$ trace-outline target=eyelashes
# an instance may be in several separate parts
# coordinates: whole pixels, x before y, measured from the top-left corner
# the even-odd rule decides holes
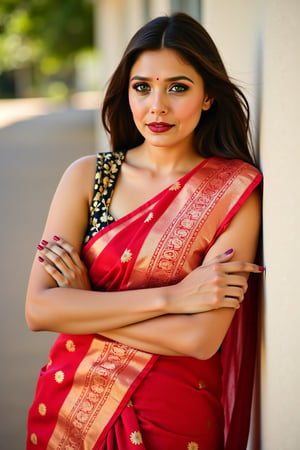
[[[177,93],[181,93],[186,92],[189,88],[190,87],[185,84],[181,83],[174,83],[168,88],[167,92]],[[151,91],[151,85],[145,82],[138,82],[134,84],[133,84],[132,88],[139,93],[147,93]]]
[[[172,85],[170,89],[173,92],[179,93],[187,91],[190,88],[186,85],[181,83],[177,83],[173,85]]]
[[[148,83],[143,82],[140,82],[136,83],[131,87],[135,90],[140,93],[143,93],[150,92],[151,89]]]

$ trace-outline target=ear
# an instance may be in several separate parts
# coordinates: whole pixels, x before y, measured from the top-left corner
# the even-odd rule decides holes
[[[209,110],[214,100],[214,98],[212,97],[206,96],[203,102],[202,109],[204,111],[205,111]]]

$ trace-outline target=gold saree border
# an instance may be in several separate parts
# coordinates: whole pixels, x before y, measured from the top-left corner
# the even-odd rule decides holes
[[[204,168],[194,173],[176,197],[153,226],[151,231],[146,238],[131,273],[128,283],[129,288],[153,286],[178,282],[187,274],[201,263],[201,256],[213,240],[224,220],[234,209],[243,194],[253,183],[259,172],[256,168],[239,160],[225,160],[218,158],[211,158]]]
[[[93,449],[102,434],[115,414],[126,394],[149,363],[153,355],[134,349],[113,341],[109,341],[97,337],[93,341],[86,356],[82,361],[75,374],[73,384],[59,412],[57,423],[47,446],[47,450],[61,450],[65,449],[88,450]]]

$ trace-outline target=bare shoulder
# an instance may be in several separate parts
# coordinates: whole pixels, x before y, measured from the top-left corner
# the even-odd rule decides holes
[[[93,192],[95,176],[97,160],[97,155],[89,155],[80,158],[71,163],[68,167],[63,175],[62,179],[60,184],[64,186],[65,188],[69,186],[72,189],[78,194],[80,193],[86,197],[90,200]]]
[[[95,171],[97,159],[97,155],[90,155],[79,158],[70,164],[66,171],[66,173],[73,173],[76,175],[87,175],[92,174],[93,176],[95,175]]]
[[[43,239],[50,241],[55,234],[64,238],[78,250],[81,248],[83,237],[86,229],[88,217],[90,201],[93,194],[97,156],[93,155],[83,157],[71,163],[64,173],[60,181],[52,200],[49,211],[43,235]]]

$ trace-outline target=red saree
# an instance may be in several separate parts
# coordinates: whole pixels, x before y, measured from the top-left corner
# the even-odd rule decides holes
[[[222,347],[222,351],[204,362],[191,357],[171,357],[152,355],[96,335],[60,335],[51,350],[48,363],[41,371],[34,402],[29,412],[27,449],[73,449],[128,450],[136,447],[148,450],[174,449],[201,450],[241,450],[246,447],[249,424],[255,349],[256,325],[255,316],[256,306],[252,299],[245,302],[236,315]],[[206,160],[171,186],[131,213],[101,230],[84,247],[82,257],[88,267],[93,289],[106,291],[144,288],[172,284],[179,281],[200,264],[209,248],[226,228],[234,215],[262,179],[256,168],[238,160],[228,161],[214,156]]]

